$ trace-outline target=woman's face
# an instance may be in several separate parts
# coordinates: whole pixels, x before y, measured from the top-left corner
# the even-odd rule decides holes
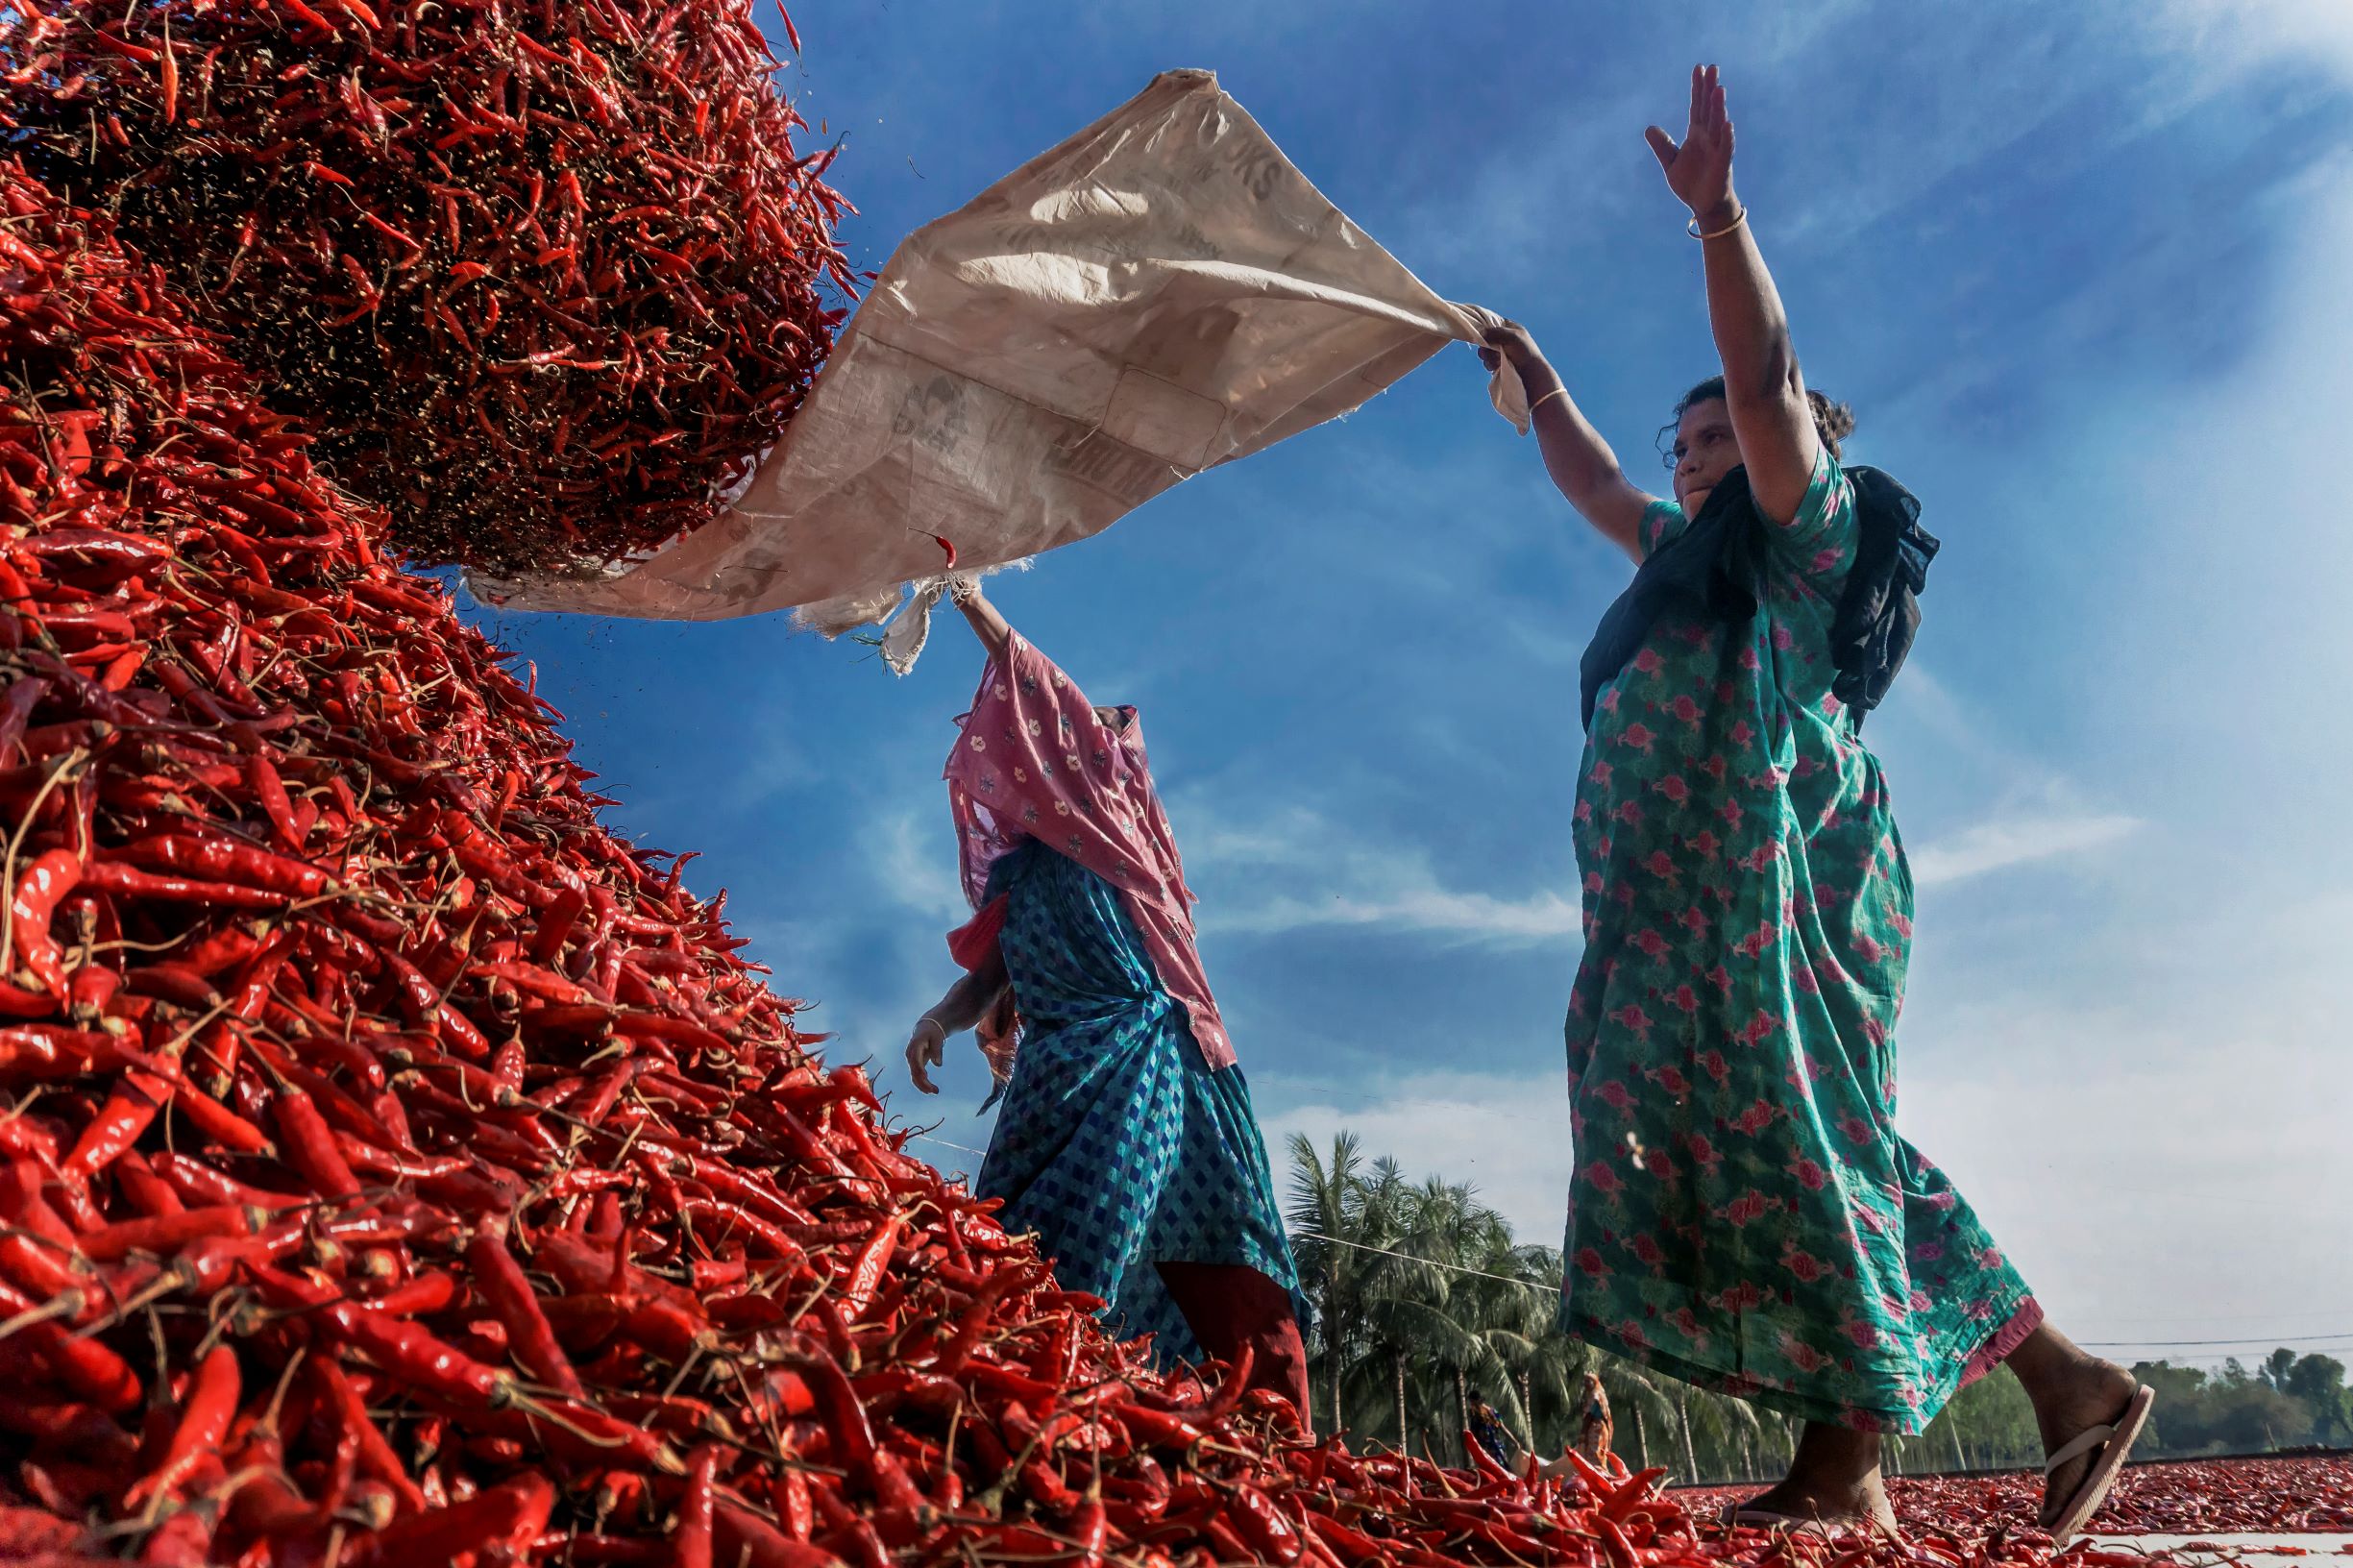
[[[1673,450],[1676,500],[1686,515],[1696,515],[1721,478],[1742,462],[1726,400],[1711,399],[1690,404],[1680,417]]]
[[[1125,730],[1132,716],[1132,709],[1097,705],[1092,710],[1099,723],[1115,734]]]

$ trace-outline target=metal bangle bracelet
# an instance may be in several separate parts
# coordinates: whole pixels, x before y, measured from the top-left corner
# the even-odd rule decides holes
[[[1699,226],[1699,220],[1696,214],[1687,222],[1687,233],[1696,239],[1705,241],[1732,233],[1748,222],[1748,213],[1744,203],[1738,209],[1733,219],[1720,229],[1707,233],[1701,233]]]

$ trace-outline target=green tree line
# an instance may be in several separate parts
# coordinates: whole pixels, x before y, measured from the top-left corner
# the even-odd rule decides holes
[[[1555,1325],[1561,1259],[1553,1247],[1522,1244],[1468,1185],[1409,1177],[1392,1158],[1368,1158],[1354,1135],[1343,1131],[1326,1147],[1292,1137],[1288,1222],[1302,1288],[1315,1311],[1308,1340],[1317,1429],[1347,1431],[1358,1446],[1398,1447],[1458,1464],[1472,1395],[1484,1394],[1516,1442],[1549,1458],[1574,1439],[1583,1374],[1597,1372],[1612,1405],[1617,1453],[1632,1466],[1664,1465],[1684,1480],[1762,1479],[1778,1473],[1791,1457],[1798,1424],[1771,1409],[1688,1384],[1567,1336]],[[2353,1443],[2353,1395],[2341,1360],[2279,1348],[2251,1369],[2234,1359],[2218,1371],[2141,1361],[2136,1372],[2159,1391],[2155,1418],[2139,1454],[2174,1457]],[[1898,1472],[2039,1465],[2044,1452],[2031,1408],[2014,1377],[2000,1371],[1963,1389],[1921,1434],[1889,1442],[1888,1464]]]

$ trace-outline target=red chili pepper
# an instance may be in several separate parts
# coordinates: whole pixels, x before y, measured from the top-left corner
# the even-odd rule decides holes
[[[155,1117],[159,1108],[157,1101],[134,1083],[127,1082],[118,1088],[88,1124],[59,1168],[67,1180],[80,1184],[106,1168],[136,1140]]]
[[[101,860],[85,866],[81,884],[121,897],[201,904],[229,908],[269,909],[283,905],[287,895],[257,888],[150,872],[120,861]]]
[[[109,1413],[119,1415],[139,1406],[143,1386],[128,1362],[97,1339],[72,1336],[55,1320],[27,1321],[18,1331],[36,1358],[43,1361],[63,1385]],[[80,1303],[70,1299],[79,1292],[39,1304],[5,1282],[0,1282],[0,1309],[12,1317],[35,1313],[38,1308],[61,1304],[75,1310],[61,1315],[78,1315]]]
[[[675,1568],[713,1568],[714,1488],[719,1452],[708,1444],[697,1448],[689,1458],[685,1493],[678,1511],[678,1524],[672,1539]]]
[[[61,947],[50,934],[50,919],[58,902],[83,880],[84,867],[81,858],[66,850],[54,848],[37,856],[20,872],[12,897],[10,932],[25,965],[53,995],[62,1000],[66,994]]]
[[[296,818],[292,801],[271,758],[264,752],[257,751],[246,760],[247,785],[262,806],[280,843],[289,851],[300,851],[306,836]]]
[[[1235,1486],[1228,1513],[1241,1534],[1265,1559],[1287,1564],[1297,1561],[1303,1550],[1298,1531],[1263,1492],[1244,1482]]]
[[[130,1080],[161,1104],[179,1112],[199,1134],[233,1151],[248,1154],[272,1154],[276,1150],[265,1133],[185,1081],[170,1081],[145,1074],[130,1074]]]
[[[829,1356],[816,1355],[797,1360],[794,1367],[807,1379],[823,1413],[830,1442],[843,1463],[855,1472],[863,1473],[870,1466],[875,1447],[873,1434],[863,1406],[842,1368]]]
[[[241,1206],[211,1206],[123,1220],[79,1237],[79,1251],[93,1262],[114,1262],[136,1251],[168,1256],[197,1237],[242,1237],[252,1234],[251,1211]]]
[[[281,1091],[272,1103],[287,1162],[322,1195],[345,1203],[358,1196],[359,1185],[309,1094],[290,1088]]]
[[[388,1373],[409,1386],[467,1408],[489,1406],[503,1399],[509,1383],[504,1375],[471,1359],[414,1323],[380,1313],[354,1302],[334,1301],[322,1305],[314,1317],[334,1336],[359,1350]]]
[[[366,1304],[371,1311],[389,1316],[407,1317],[436,1313],[449,1306],[456,1297],[456,1281],[447,1273],[430,1270],[380,1295],[371,1298]]]
[[[1612,1520],[1597,1516],[1594,1521],[1596,1531],[1601,1537],[1612,1568],[1637,1568],[1638,1558],[1619,1524]]]
[[[1204,1440],[1206,1433],[1200,1427],[1174,1414],[1151,1409],[1142,1406],[1128,1405],[1117,1408],[1117,1417],[1137,1441],[1145,1444],[1186,1450]]]
[[[41,1079],[78,1079],[94,1072],[158,1066],[110,1035],[43,1023],[0,1027],[0,1074]]]
[[[1201,1533],[1208,1541],[1214,1555],[1213,1560],[1227,1563],[1251,1563],[1259,1560],[1257,1553],[1233,1527],[1220,1517],[1210,1517],[1200,1528]]]
[[[808,1478],[800,1468],[794,1466],[786,1469],[775,1484],[772,1501],[774,1508],[785,1530],[795,1541],[806,1543],[815,1526]]]
[[[393,1568],[398,1565],[446,1561],[501,1545],[513,1554],[527,1550],[545,1530],[556,1500],[555,1486],[544,1476],[527,1473],[457,1504],[408,1516],[353,1542],[346,1562],[353,1568]]]
[[[1309,1508],[1304,1516],[1311,1530],[1350,1565],[1381,1560],[1385,1555],[1383,1545],[1337,1519]]]
[[[9,1221],[10,1231],[0,1235],[0,1274],[35,1297],[48,1298],[79,1290],[87,1283],[71,1263],[81,1238],[42,1197],[43,1176],[31,1161],[20,1160],[0,1171],[0,1216]]]
[[[232,1178],[191,1156],[165,1149],[149,1157],[156,1173],[189,1204],[201,1206],[242,1205],[275,1212],[303,1207],[305,1198],[257,1188]]]
[[[1635,1473],[1612,1489],[1599,1504],[1600,1511],[1605,1519],[1623,1523],[1654,1482],[1667,1474],[1666,1466],[1649,1468]]]
[[[1459,1432],[1463,1452],[1472,1459],[1478,1472],[1488,1481],[1509,1481],[1509,1476],[1494,1459],[1467,1428]]]
[[[331,1358],[314,1358],[306,1363],[341,1435],[337,1450],[349,1445],[355,1465],[362,1473],[392,1489],[400,1504],[411,1513],[423,1510],[427,1501],[400,1458],[369,1416],[365,1403],[339,1365]]]
[[[840,1568],[840,1560],[831,1554],[784,1533],[741,1507],[723,1501],[715,1508],[716,1539],[722,1559],[740,1568]]]
[[[141,1155],[135,1149],[125,1152],[115,1163],[114,1177],[126,1199],[143,1214],[152,1217],[164,1217],[184,1212],[185,1207],[176,1191],[157,1175]]]
[[[475,1283],[507,1333],[510,1348],[517,1360],[533,1376],[576,1398],[587,1397],[578,1377],[557,1340],[522,1268],[507,1250],[504,1221],[488,1221],[477,1227],[466,1253]]]
[[[1578,1478],[1595,1499],[1606,1497],[1616,1489],[1617,1482],[1607,1472],[1595,1465],[1582,1453],[1571,1448],[1565,1455]]]
[[[179,1417],[160,1462],[133,1484],[126,1496],[126,1504],[135,1505],[147,1498],[170,1495],[187,1470],[217,1448],[225,1436],[239,1397],[241,1383],[236,1354],[229,1345],[215,1345],[199,1364],[189,1389],[181,1402]]]

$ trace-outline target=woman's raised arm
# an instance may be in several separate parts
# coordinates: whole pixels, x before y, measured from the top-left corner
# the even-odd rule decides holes
[[[985,596],[977,581],[958,584],[951,592],[954,601],[971,626],[992,658],[1002,655],[1012,636],[1012,628],[1004,617]]]
[[[1590,425],[1565,390],[1564,384],[1524,327],[1509,321],[1485,332],[1487,346],[1478,351],[1491,371],[1499,358],[1508,360],[1518,374],[1529,401],[1532,429],[1550,476],[1571,504],[1600,532],[1634,559],[1640,560],[1639,525],[1654,498],[1630,482],[1605,440]]]
[[[1733,129],[1715,65],[1694,68],[1687,134],[1679,144],[1655,125],[1646,132],[1672,191],[1692,212],[1694,233],[1702,237],[1710,320],[1725,377],[1728,410],[1753,498],[1768,517],[1785,524],[1795,517],[1811,481],[1820,445],[1781,302],[1732,187]]]

